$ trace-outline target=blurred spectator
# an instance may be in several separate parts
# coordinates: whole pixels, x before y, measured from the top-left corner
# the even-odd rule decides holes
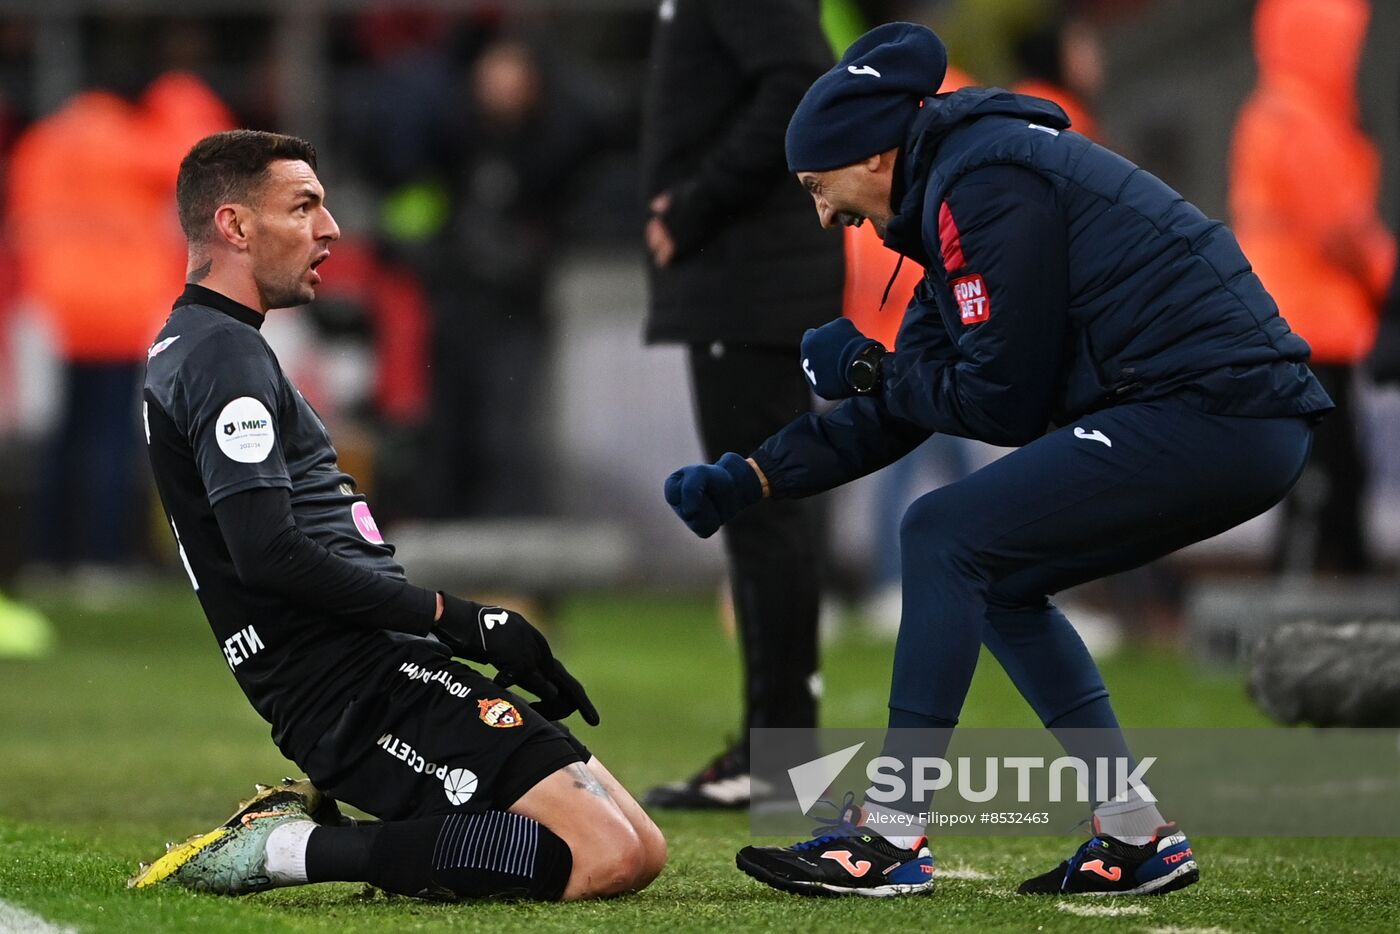
[[[22,289],[48,323],[64,368],[64,407],[41,477],[34,558],[61,567],[122,564],[127,557],[138,495],[135,469],[140,429],[135,416],[145,351],[168,312],[169,283],[184,276],[185,252],[174,209],[174,186],[180,158],[198,138],[231,126],[230,115],[198,78],[177,72],[157,79],[136,104],[103,89],[83,92],[26,131],[16,145],[8,181],[10,225]]]
[[[338,123],[348,145],[355,151],[362,170],[388,189],[419,182],[445,161],[448,144],[448,112],[457,71],[451,52],[452,22],[445,13],[427,10],[396,9],[386,6],[362,13],[353,20],[353,50],[356,60],[363,60],[362,69],[346,78],[345,93],[337,102]]]
[[[804,91],[834,60],[818,21],[818,0],[731,3],[726,0],[665,0],[658,9],[643,120],[642,185],[650,215],[646,223],[650,294],[647,342],[686,344],[701,446],[711,461],[730,451],[748,455],[769,435],[811,407],[810,387],[798,366],[801,333],[840,314],[843,268],[841,238],[818,224],[810,199],[787,171],[784,152],[785,127]],[[748,729],[768,727],[814,727],[817,715],[820,523],[811,502],[767,500],[725,528],[724,539],[744,663],[744,738],[688,780],[651,790],[646,801],[654,807],[745,807],[748,803]]]
[[[1261,0],[1253,22],[1260,81],[1240,112],[1233,142],[1230,199],[1234,225],[1244,251],[1290,325],[1312,345],[1311,367],[1339,408],[1317,428],[1310,466],[1287,503],[1275,561],[1279,570],[1361,572],[1370,565],[1362,508],[1368,471],[1358,432],[1353,383],[1355,367],[1375,341],[1378,305],[1395,266],[1395,244],[1377,212],[1380,161],[1376,147],[1361,129],[1356,87],[1358,66],[1370,12],[1367,0]]]
[[[436,486],[441,492],[440,510],[447,514],[529,514],[546,510],[544,394],[548,386],[549,323],[545,306],[546,288],[575,179],[606,141],[601,115],[581,95],[563,62],[547,60],[541,50],[521,39],[504,36],[484,48],[471,68],[467,101],[453,133],[450,187],[453,223],[448,233],[451,253],[429,279],[434,308],[433,422],[437,450],[431,460],[444,471]]]
[[[1097,33],[1089,24],[1081,20],[1055,15],[1021,36],[1014,47],[1016,62],[1020,76],[1009,88],[1015,92],[1051,100],[1062,108],[1070,119],[1072,129],[1098,142],[1103,142],[1092,108],[1104,81],[1103,52]]]

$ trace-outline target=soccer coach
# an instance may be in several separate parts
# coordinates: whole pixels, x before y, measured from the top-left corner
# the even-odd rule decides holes
[[[806,333],[800,362],[819,396],[842,402],[828,413],[796,419],[753,452],[681,469],[666,480],[665,498],[696,533],[705,537],[754,501],[809,496],[878,470],[939,431],[1017,449],[966,478],[916,499],[901,525],[903,610],[889,701],[889,727],[947,729],[956,725],[983,643],[988,646],[1047,728],[1092,730],[1126,751],[1106,687],[1077,634],[1047,596],[1070,586],[1135,567],[1235,526],[1275,505],[1297,480],[1311,446],[1311,424],[1333,404],[1305,364],[1309,346],[1290,330],[1229,232],[1143,169],[1073,132],[1061,108],[1043,100],[980,87],[936,95],[948,59],[940,39],[925,27],[895,22],[871,30],[810,88],[788,125],[788,166],[812,195],[823,227],[872,222],[889,246],[926,268],[892,351],[867,338],[843,318]],[[789,849],[748,847],[738,855],[740,868],[769,885],[805,893],[904,894],[932,886],[927,852],[912,802],[901,833],[875,832],[867,806],[864,826]],[[1169,892],[1198,878],[1188,841],[1149,802],[1133,796],[1095,809],[1095,836],[1060,866],[1021,885],[1025,894]]]

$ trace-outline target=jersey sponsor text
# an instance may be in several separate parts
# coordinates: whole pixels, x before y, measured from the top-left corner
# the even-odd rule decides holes
[[[265,645],[252,625],[236,632],[223,642],[223,651],[230,669],[236,669],[240,664],[259,652]]]

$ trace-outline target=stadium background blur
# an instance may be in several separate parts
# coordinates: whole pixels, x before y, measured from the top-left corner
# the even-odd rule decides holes
[[[185,135],[220,121],[299,134],[316,142],[331,207],[344,230],[315,306],[272,314],[264,331],[293,378],[317,407],[414,581],[527,608],[590,691],[604,717],[587,741],[631,789],[669,780],[733,730],[739,697],[735,646],[716,624],[721,548],[692,537],[661,500],[664,475],[697,458],[682,348],[642,346],[645,294],[636,129],[656,0],[45,0],[0,0],[0,590],[49,616],[58,642],[44,658],[0,658],[0,930],[49,930],[33,915],[92,931],[261,931],[506,930],[892,929],[1083,930],[1083,917],[1058,905],[1005,898],[1018,880],[1063,856],[1063,838],[941,839],[936,900],[811,902],[774,893],[735,873],[732,854],[749,832],[746,814],[661,814],[673,863],[643,896],[586,906],[434,905],[321,886],[227,902],[176,891],[133,898],[123,880],[160,845],[225,816],[232,799],[288,769],[212,644],[150,487],[135,393],[83,380],[90,406],[65,421],[76,356],[60,345],[57,314],[20,285],[19,257],[38,246],[54,295],[108,296],[81,315],[85,346],[122,348],[117,384],[140,370],[145,343],[130,348],[133,314],[154,334],[181,285],[178,227],[168,191]],[[1273,625],[1289,614],[1396,616],[1400,518],[1400,394],[1360,379],[1359,411],[1373,476],[1365,513],[1378,560],[1374,577],[1273,577],[1276,514],[1067,600],[1094,644],[1123,721],[1142,727],[1267,727],[1269,720],[1245,695],[1241,652],[1248,625]],[[1105,79],[1090,106],[1103,140],[1163,178],[1213,217],[1227,217],[1231,128],[1255,78],[1249,0],[1082,0],[1069,10],[1097,36]],[[1396,839],[1200,838],[1210,883],[1145,907],[1093,908],[1095,927],[1140,930],[1400,929]],[[837,727],[885,723],[891,634],[869,592],[881,548],[873,516],[890,514],[877,475],[827,497],[833,537],[822,723]],[[946,37],[958,67],[990,85],[1017,81],[1016,45],[1060,8],[1049,0],[825,0],[835,45],[882,20],[924,20]],[[1384,156],[1381,210],[1392,231],[1400,217],[1400,2],[1375,0],[1359,81],[1362,123]],[[1035,718],[995,664],[982,664],[963,715],[967,727],[1036,727]],[[34,126],[97,89],[64,127],[76,135],[30,163],[44,183],[19,187],[15,155]],[[904,495],[947,478],[947,456],[921,462]],[[91,524],[121,525],[115,558],[97,561]],[[104,226],[140,191],[147,213],[119,233]],[[118,165],[150,173],[150,188],[110,182]],[[130,486],[110,493],[115,457],[130,455]],[[74,477],[52,467],[66,426]],[[973,464],[997,453],[973,446]]]
[[[161,74],[192,72],[220,99],[237,125],[296,133],[316,142],[331,206],[346,234],[327,268],[322,297],[311,307],[272,314],[265,333],[293,377],[325,417],[347,468],[360,479],[390,540],[399,542],[411,577],[468,592],[504,592],[546,601],[565,592],[616,588],[699,594],[712,592],[723,571],[718,546],[692,538],[661,501],[661,480],[673,467],[700,459],[690,426],[681,348],[642,346],[644,283],[636,152],[637,120],[655,3],[647,0],[389,3],[370,0],[182,0],[26,2],[0,2],[0,167],[16,206],[11,160],[32,128],[83,90],[103,89],[133,101]],[[1092,105],[1101,138],[1167,181],[1212,216],[1226,218],[1230,128],[1254,78],[1249,0],[1092,0],[1063,6],[1046,0],[852,0],[824,5],[835,43],[880,20],[928,21],[946,37],[957,65],[989,85],[1017,81],[1016,41],[1060,11],[1093,28],[1103,55],[1104,81]],[[17,270],[32,227],[0,214],[0,516],[0,590],[22,596],[58,587],[97,604],[181,574],[138,444],[112,450],[135,461],[130,488],[113,494],[70,492],[66,525],[54,531],[52,440],[63,424],[65,362],[48,312]],[[1265,574],[1276,517],[1268,516],[1178,556],[1131,587],[1088,592],[1086,600],[1135,632],[1176,639],[1198,573]],[[1383,211],[1393,230],[1399,189],[1400,3],[1374,5],[1360,81],[1363,124],[1384,153]],[[1366,513],[1382,570],[1393,567],[1400,540],[1400,395],[1362,385],[1360,413],[1374,474]],[[858,608],[871,570],[873,488],[868,478],[830,496],[832,606]],[[128,290],[129,265],[89,263],[92,221],[74,217],[85,234],[46,242],[59,271],[78,283],[103,278],[102,295]],[[84,524],[98,521],[116,496],[130,509],[116,560],[83,550]],[[88,447],[82,472],[121,472],[98,448]],[[128,434],[141,430],[133,393]],[[167,307],[164,296],[151,316],[153,334]],[[101,315],[84,324],[101,343]],[[172,203],[159,236],[175,230]],[[40,547],[56,535],[71,548]]]

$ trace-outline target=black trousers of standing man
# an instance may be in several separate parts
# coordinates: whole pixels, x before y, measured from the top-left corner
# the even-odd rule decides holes
[[[819,580],[824,531],[813,499],[776,501],[766,500],[727,523],[721,532],[727,554],[737,623],[743,654],[746,729],[783,727],[800,728],[816,726],[817,701]],[[689,345],[689,360],[698,429],[705,456],[711,463],[730,450],[746,457],[770,435],[811,408],[811,396],[793,347],[716,342]]]

